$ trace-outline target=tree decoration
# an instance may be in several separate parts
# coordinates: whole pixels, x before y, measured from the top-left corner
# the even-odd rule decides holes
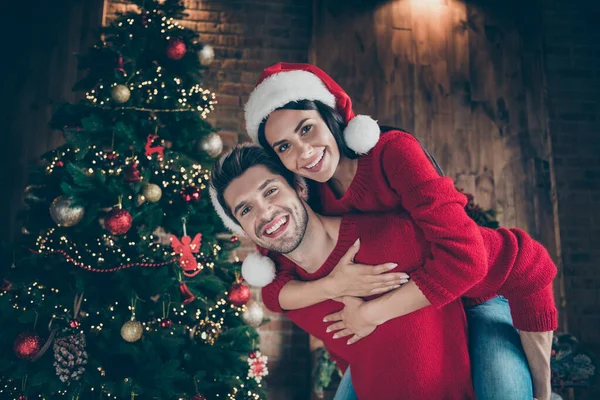
[[[220,136],[216,133],[212,133],[200,139],[200,149],[208,154],[210,157],[215,158],[221,154],[223,150],[223,142]]]
[[[262,307],[254,300],[250,300],[246,306],[245,305],[245,310],[242,315],[243,321],[248,325],[256,328],[260,326],[264,318],[264,311]]]
[[[154,203],[159,202],[162,196],[162,190],[159,185],[153,184],[148,184],[144,186],[143,193],[144,198],[149,202]]]
[[[86,351],[86,341],[83,333],[78,333],[56,339],[53,346],[55,363],[53,364],[56,370],[56,374],[63,383],[79,381],[85,370],[85,366],[88,360],[88,355]]]
[[[152,158],[153,154],[157,154],[159,160],[164,160],[164,147],[160,145],[154,145],[155,141],[160,137],[155,134],[148,134],[145,149],[145,154],[149,159]]]
[[[0,287],[0,290],[5,291],[10,291],[12,287],[12,282],[6,279],[4,279],[3,278],[2,283]]]
[[[200,51],[198,53],[198,57],[201,65],[203,66],[207,66],[211,64],[214,60],[215,56],[214,49],[209,45],[204,45]]]
[[[132,221],[133,219],[130,213],[126,210],[121,208],[121,203],[119,202],[118,206],[114,208],[106,217],[104,221],[104,226],[111,234],[116,235],[122,235],[128,232],[132,225]]]
[[[167,318],[168,319],[162,319],[160,323],[161,328],[167,329],[172,327],[173,323],[173,321],[172,320]]]
[[[73,205],[74,201],[66,196],[62,195],[53,200],[50,207],[50,215],[53,221],[60,226],[65,227],[71,227],[77,225],[82,219],[85,213],[84,207],[80,205]]]
[[[166,50],[167,57],[172,60],[178,60],[182,59],[185,55],[187,50],[185,43],[180,39],[172,39],[168,44]]]
[[[131,320],[124,323],[121,329],[121,335],[124,340],[131,343],[138,341],[142,336],[143,332],[143,328],[142,324],[134,319]]]
[[[196,299],[196,296],[191,292],[186,283],[182,282],[181,282],[179,286],[179,288],[182,300],[182,304],[186,305],[192,302]]]
[[[124,178],[126,182],[133,183],[139,182],[143,179],[142,178],[141,174],[138,168],[139,164],[136,160],[132,160],[132,162],[127,166],[125,170],[125,174]]]
[[[131,93],[130,89],[127,86],[120,84],[113,87],[111,92],[111,96],[113,100],[117,103],[121,104],[125,103],[130,99]]]
[[[239,279],[229,288],[229,292],[228,297],[229,302],[239,307],[248,303],[251,297],[251,293],[249,287],[246,285]]]
[[[36,333],[27,331],[29,332],[23,332],[17,336],[13,344],[13,349],[17,357],[18,357],[24,360],[32,360],[37,354],[40,350],[42,346],[42,340]]]
[[[267,365],[268,357],[261,354],[260,351],[255,351],[249,355],[247,360],[249,367],[248,377],[255,380],[258,383],[260,383],[264,377],[268,375],[268,370]]]
[[[205,400],[207,399],[203,396],[199,394],[197,394],[189,398],[189,400]]]
[[[190,186],[183,188],[180,192],[180,194],[184,202],[188,203],[192,202],[196,202],[200,200],[200,189],[194,186]]]
[[[221,332],[222,328],[220,324],[210,320],[207,318],[202,320],[195,326],[194,331],[194,336],[197,340],[212,346],[218,338]]]
[[[196,275],[202,270],[202,265],[199,266],[194,254],[198,253],[200,249],[202,237],[202,234],[198,233],[192,240],[187,234],[186,227],[184,218],[183,223],[184,236],[180,240],[174,235],[170,235],[171,245],[174,251],[179,257],[179,264],[183,270],[183,274],[189,277],[192,277]]]

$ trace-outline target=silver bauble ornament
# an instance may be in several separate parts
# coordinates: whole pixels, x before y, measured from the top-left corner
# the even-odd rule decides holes
[[[223,143],[221,137],[216,133],[212,133],[207,136],[201,139],[200,144],[200,149],[208,154],[210,157],[215,158],[219,156],[223,150]]]
[[[50,207],[50,215],[54,222],[63,227],[70,227],[79,223],[83,217],[85,212],[83,206],[72,206],[73,200],[63,195],[54,199]]]
[[[246,309],[242,316],[243,321],[248,325],[256,328],[260,326],[262,322],[264,317],[264,313],[263,309],[260,304],[253,300],[252,300],[246,305]]]
[[[138,321],[134,320],[131,320],[122,325],[121,331],[121,335],[124,340],[131,343],[138,341],[142,336],[143,332],[143,328],[142,324]]]
[[[111,92],[112,100],[120,104],[124,103],[128,101],[131,95],[131,93],[128,87],[120,84],[113,87]]]
[[[161,199],[162,195],[162,192],[161,187],[155,184],[147,184],[146,186],[145,184],[143,191],[143,195],[147,201],[153,203],[157,202]]]
[[[209,45],[204,45],[202,49],[198,52],[198,57],[201,65],[206,66],[210,65],[214,60],[215,56],[214,49]]]

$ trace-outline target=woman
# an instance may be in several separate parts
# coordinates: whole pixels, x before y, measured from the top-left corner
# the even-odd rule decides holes
[[[354,211],[367,212],[381,212],[401,209],[407,211],[431,244],[431,257],[406,285],[417,286],[414,311],[428,305],[440,307],[461,296],[484,276],[487,270],[485,248],[477,226],[465,213],[466,198],[456,190],[451,180],[440,176],[417,141],[408,133],[396,130],[389,131],[380,137],[380,127],[367,116],[354,116],[349,97],[333,80],[322,71],[311,65],[282,63],[266,69],[246,106],[245,114],[248,132],[251,138],[276,155],[288,169],[316,183],[311,198],[319,197],[321,213],[336,215]],[[512,325],[507,303],[501,299],[496,298],[486,302],[481,299],[472,299],[479,304],[468,308],[470,352],[473,368],[473,381],[478,399],[533,398],[533,392],[529,370],[517,333]],[[319,287],[313,282],[295,282],[290,271],[279,271],[277,278],[262,291],[265,304],[290,310],[306,307],[328,298],[329,294],[309,289]],[[345,398],[352,398],[353,394],[347,370],[339,392],[349,392]],[[338,265],[340,275],[350,276],[353,271],[348,265]]]

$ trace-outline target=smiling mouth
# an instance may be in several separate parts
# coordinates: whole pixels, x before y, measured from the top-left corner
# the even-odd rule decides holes
[[[320,155],[315,161],[308,165],[303,168],[310,170],[313,170],[317,169],[318,165],[320,168],[320,163],[321,163],[325,155],[325,148]]]
[[[266,226],[263,232],[264,235],[270,237],[274,237],[278,235],[286,229],[289,221],[289,216],[285,215],[277,218]]]

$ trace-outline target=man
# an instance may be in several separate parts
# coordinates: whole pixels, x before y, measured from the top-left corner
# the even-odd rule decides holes
[[[373,215],[326,217],[314,213],[306,203],[306,187],[295,184],[293,175],[259,147],[240,146],[222,158],[213,171],[211,196],[223,219],[235,220],[254,243],[267,250],[283,269],[295,268],[298,277],[305,282],[325,278],[360,236],[362,245],[355,258],[359,263],[374,264],[392,261],[402,266],[402,270],[409,273],[420,267],[428,257],[428,244],[421,233],[406,215]],[[393,399],[399,396],[408,399],[468,399],[473,397],[467,348],[465,316],[460,300],[438,309],[428,307],[402,317],[402,292],[416,287],[410,285],[368,302],[358,300],[344,303],[355,311],[354,320],[360,320],[362,340],[350,346],[329,332],[323,318],[344,308],[343,304],[329,300],[303,309],[287,312],[288,316],[302,328],[323,341],[331,354],[343,369],[350,363],[356,392],[361,399]],[[515,260],[511,266],[508,262],[496,263],[499,267],[489,273],[488,286],[496,289],[510,277],[511,268],[519,263]],[[506,254],[518,254],[518,247],[507,246]],[[493,245],[496,230],[485,233]],[[335,330],[344,329],[344,325],[336,324]],[[505,289],[515,290],[515,285],[507,285]]]

